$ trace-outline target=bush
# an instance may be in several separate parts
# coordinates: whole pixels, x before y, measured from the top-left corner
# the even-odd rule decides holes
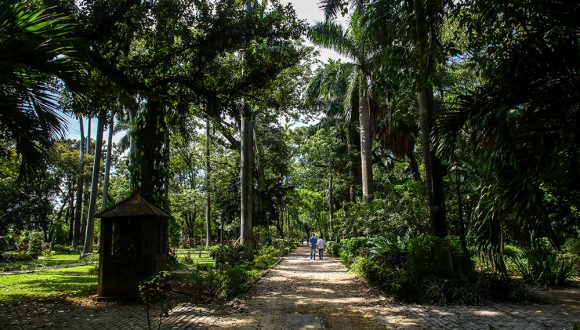
[[[20,252],[12,253],[11,255],[9,259],[11,260],[9,261],[26,261],[35,260],[37,256],[33,255],[31,252],[27,251],[18,251]]]
[[[71,246],[67,245],[58,244],[54,244],[53,249],[55,253],[60,254],[71,254],[75,251],[73,251]]]
[[[410,275],[418,279],[427,279],[435,277],[451,278],[458,277],[453,268],[453,256],[459,255],[459,251],[454,249],[448,240],[428,235],[423,235],[409,240],[407,251],[408,256],[406,263],[406,268]]]
[[[368,239],[364,237],[352,237],[354,238],[345,239],[341,240],[340,245],[341,246],[340,253],[341,258],[345,264],[349,265],[354,261],[356,257],[360,256],[367,257],[369,253],[368,243]]]
[[[249,278],[248,271],[241,265],[237,265],[239,266],[235,266],[221,270],[218,274],[218,281],[219,285],[218,294],[218,298],[225,300],[233,297],[243,292],[246,283]]]
[[[523,258],[511,258],[516,267],[525,282],[543,286],[548,286],[561,285],[572,275],[572,264],[567,260],[558,258],[558,252],[552,247],[547,239],[539,239],[534,242],[533,245],[523,250]]]
[[[340,245],[338,242],[334,241],[328,241],[330,242],[326,242],[326,252],[335,257],[339,257],[340,253]]]
[[[27,250],[33,254],[39,255],[43,252],[42,246],[44,242],[44,236],[42,232],[38,231],[31,231],[33,232],[28,232],[27,238],[28,244]]]
[[[216,268],[223,268],[226,266],[233,266],[241,264],[243,260],[244,254],[244,250],[243,246],[236,246],[225,244],[221,244],[210,247],[209,256],[215,260]]]
[[[559,261],[572,265],[571,272],[571,276],[580,276],[580,238],[572,239],[567,239],[562,247],[562,251],[559,253],[558,258]]]

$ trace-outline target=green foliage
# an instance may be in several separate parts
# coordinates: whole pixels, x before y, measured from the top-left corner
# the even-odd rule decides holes
[[[150,312],[153,305],[157,304],[161,305],[159,317],[156,321],[157,323],[157,329],[160,329],[163,318],[163,316],[167,316],[171,308],[168,294],[171,290],[170,280],[170,276],[168,272],[162,271],[156,275],[148,279],[141,282],[139,286],[139,295],[145,307],[149,329],[152,329],[151,317]]]
[[[523,249],[521,258],[516,257],[512,259],[515,265],[517,270],[524,280],[531,283],[543,286],[547,286],[562,285],[571,276],[572,270],[572,265],[569,260],[559,259],[557,251],[553,248],[547,239],[536,240],[532,246]]]
[[[73,253],[72,247],[70,245],[54,244],[53,249],[56,254],[68,254]]]
[[[340,241],[340,255],[341,259],[345,264],[349,265],[354,261],[357,256],[368,256],[368,239],[365,237],[351,237],[353,238],[344,239]]]
[[[409,240],[407,254],[408,254],[406,266],[411,276],[421,279],[433,277],[442,277],[446,278],[454,275],[452,254],[459,255],[459,250],[454,250],[448,240],[428,235],[423,235]]]
[[[326,243],[326,252],[335,257],[339,257],[340,251],[341,246],[339,242],[335,241],[329,241],[327,242]]]
[[[218,269],[224,268],[227,266],[235,266],[241,264],[244,258],[244,246],[235,246],[228,244],[220,244],[211,247],[209,252],[209,256],[215,260],[215,264]]]
[[[30,232],[26,232],[24,236],[25,236],[24,241],[28,243],[27,249],[30,253],[34,254],[39,255],[41,254],[43,250],[44,236],[42,232],[36,231],[32,231]]]
[[[580,276],[580,238],[571,238],[566,240],[565,244],[562,247],[562,252],[558,255],[558,259],[560,262],[570,264],[572,267],[572,271],[571,276]]]
[[[223,269],[218,272],[217,281],[219,284],[218,293],[217,291],[218,298],[225,300],[229,299],[241,293],[244,289],[248,279],[249,279],[249,269],[247,266],[239,265],[234,266]]]

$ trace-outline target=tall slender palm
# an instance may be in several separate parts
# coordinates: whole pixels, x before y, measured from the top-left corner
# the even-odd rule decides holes
[[[360,142],[363,197],[366,200],[372,197],[373,190],[372,155],[371,150],[372,144],[370,126],[371,111],[370,106],[371,92],[370,87],[371,75],[370,66],[372,61],[373,51],[370,47],[370,43],[364,30],[361,24],[360,16],[356,11],[351,18],[349,28],[344,30],[341,25],[329,21],[315,24],[309,31],[308,35],[311,41],[318,45],[335,50],[340,54],[350,59],[356,68],[356,76],[354,76],[352,82],[356,84],[358,91]]]
[[[323,66],[318,68],[307,89],[305,97],[305,107],[315,110],[326,114],[318,126],[330,126],[336,127],[343,131],[346,141],[349,160],[349,174],[351,179],[349,193],[349,200],[354,201],[356,188],[354,184],[355,174],[361,172],[358,168],[355,154],[356,148],[354,141],[355,137],[355,129],[358,124],[357,111],[358,106],[357,69],[356,65],[349,63],[343,63],[331,60]]]
[[[443,173],[440,159],[436,155],[431,142],[432,127],[435,114],[435,110],[433,94],[433,82],[434,68],[438,62],[437,49],[441,43],[439,34],[444,16],[444,10],[449,1],[445,0],[420,0],[406,1],[384,0],[373,1],[355,0],[325,0],[321,2],[328,19],[348,9],[349,4],[356,14],[360,12],[369,30],[378,30],[385,38],[377,38],[374,32],[373,39],[382,43],[382,48],[387,50],[401,44],[409,46],[413,56],[406,59],[415,64],[417,100],[420,114],[420,128],[422,139],[426,178],[426,184],[430,213],[432,231],[436,236],[443,237],[447,236],[447,225],[443,184]]]
[[[65,17],[19,2],[0,0],[0,83],[0,136],[14,144],[18,153],[22,156],[21,173],[25,174],[40,166],[46,157],[46,152],[54,140],[64,134],[63,119],[57,114],[58,106],[57,97],[60,86],[55,77],[66,83],[69,88],[80,87],[80,69],[78,53],[75,48],[77,40],[71,37],[73,26],[66,22]]]

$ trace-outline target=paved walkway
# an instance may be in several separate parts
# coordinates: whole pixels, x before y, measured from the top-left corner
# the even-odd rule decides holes
[[[397,304],[375,292],[347,271],[338,260],[331,258],[313,261],[308,259],[308,252],[305,247],[299,247],[252,287],[246,295],[221,306],[201,306],[183,303],[175,307],[163,322],[163,329],[375,329],[489,329],[490,325],[498,329],[572,329],[574,322],[580,322],[580,291],[576,289],[551,292],[558,297],[557,303],[546,305],[514,305],[496,304],[488,306],[436,306]],[[135,305],[98,304],[94,305],[29,303],[18,307],[0,306],[0,329],[56,328],[61,329],[147,329],[146,315],[141,306]]]

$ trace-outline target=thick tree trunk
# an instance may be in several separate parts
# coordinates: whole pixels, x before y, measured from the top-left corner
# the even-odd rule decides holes
[[[240,243],[245,247],[247,254],[252,253],[253,246],[252,235],[252,206],[253,208],[252,190],[253,186],[252,181],[253,157],[253,142],[252,119],[252,108],[248,105],[244,103],[241,121],[241,167],[240,171],[241,217]]]
[[[210,127],[209,114],[206,117],[206,174],[205,178],[206,198],[206,246],[209,247],[210,243],[210,232],[211,210],[211,196],[210,183],[211,185],[210,176],[211,171],[210,164],[210,137],[211,139],[210,131]],[[208,107],[210,106],[208,103]]]
[[[135,124],[135,121],[137,113],[137,105],[135,102],[131,102],[130,106],[127,107],[128,114],[130,127],[129,138],[129,150],[130,160],[134,160],[134,158],[136,155],[137,147],[136,149],[135,136],[134,128]]]
[[[369,99],[363,86],[361,89],[361,96],[359,99],[359,112],[360,134],[361,164],[362,192],[363,198],[366,202],[372,198],[373,188],[372,159],[371,149],[372,145],[370,130],[370,108]]]
[[[430,9],[424,1],[413,1],[414,9],[413,13],[415,21],[417,52],[418,50],[419,74],[417,86],[418,88],[418,101],[420,113],[420,126],[422,138],[423,149],[423,153],[425,164],[426,184],[430,213],[430,218],[433,235],[444,238],[447,234],[447,228],[444,193],[442,166],[431,145],[431,132],[434,116],[434,112],[433,91],[431,85],[431,78],[433,62],[432,51],[429,44],[434,45],[438,40],[429,40],[435,37],[432,30],[426,26],[428,13],[426,12]]]
[[[84,132],[83,121],[82,116],[79,120],[80,137],[79,148],[79,163],[80,161],[78,178],[77,182],[76,201],[74,220],[74,228],[72,244],[72,249],[76,251],[76,250],[80,244],[81,238],[81,221],[83,210],[83,200],[84,178],[84,168],[85,164],[84,151]]]
[[[432,149],[430,138],[433,116],[433,108],[432,91],[425,86],[420,88],[418,96],[421,115],[421,128],[423,147],[423,153],[425,164],[426,185],[430,212],[431,227],[434,235],[439,237],[443,237],[447,236],[447,227],[444,195],[442,167],[440,161]]]
[[[96,202],[98,190],[98,183],[100,172],[100,166],[102,146],[104,125],[106,120],[106,113],[103,110],[99,115],[97,126],[96,141],[94,161],[93,166],[91,188],[90,195],[89,210],[85,235],[85,239],[83,251],[83,254],[93,253],[94,227],[94,216],[96,208]]]
[[[158,203],[162,201],[163,195],[163,190],[164,178],[160,168],[163,164],[156,164],[155,160],[161,158],[163,139],[164,127],[160,127],[161,107],[159,101],[154,97],[148,97],[144,126],[139,130],[139,150],[141,170],[140,176],[141,186],[141,194],[148,200]]]
[[[103,210],[107,208],[108,201],[109,197],[108,191],[109,185],[109,179],[111,162],[112,150],[112,142],[114,126],[114,118],[111,113],[111,120],[109,125],[107,145],[107,151],[106,155],[104,179],[103,185],[102,208]]]

